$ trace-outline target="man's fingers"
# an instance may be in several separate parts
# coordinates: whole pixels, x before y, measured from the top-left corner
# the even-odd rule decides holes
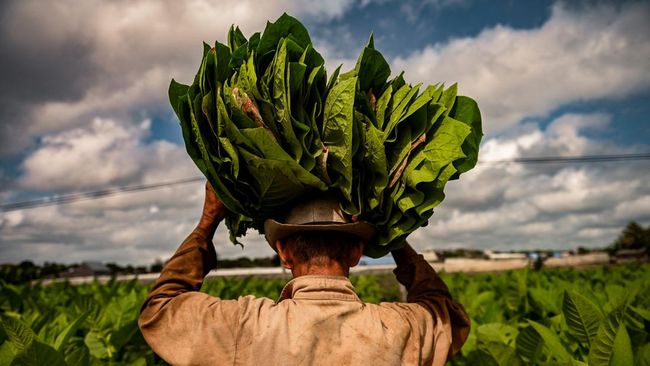
[[[209,180],[206,180],[206,190],[213,192],[215,192]]]

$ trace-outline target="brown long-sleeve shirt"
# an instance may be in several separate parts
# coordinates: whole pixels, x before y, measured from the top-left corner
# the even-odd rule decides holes
[[[451,299],[447,287],[425,260],[408,247],[395,256],[397,266],[394,272],[398,280],[408,290],[407,303],[392,303],[368,304],[360,300],[348,278],[332,276],[300,276],[287,283],[278,301],[250,296],[243,296],[236,300],[224,300],[199,292],[204,276],[216,265],[216,255],[210,239],[205,231],[196,229],[182,244],[172,258],[166,265],[143,305],[138,324],[147,342],[158,355],[171,364],[214,365],[443,365],[450,354],[457,352],[468,337],[470,322],[462,306]]]

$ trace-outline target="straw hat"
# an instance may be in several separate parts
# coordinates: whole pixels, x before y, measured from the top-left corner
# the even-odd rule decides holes
[[[364,221],[352,222],[347,214],[342,212],[338,201],[335,198],[329,197],[304,201],[296,205],[290,210],[283,223],[270,219],[265,220],[264,225],[265,238],[271,247],[276,251],[276,241],[299,232],[312,231],[333,231],[349,233],[358,236],[367,243],[373,239],[376,233],[375,228],[370,224]]]

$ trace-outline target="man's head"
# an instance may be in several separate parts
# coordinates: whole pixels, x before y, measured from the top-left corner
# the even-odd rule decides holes
[[[363,245],[374,238],[375,230],[373,226],[366,222],[353,220],[341,210],[339,202],[334,197],[320,197],[298,203],[289,211],[285,218],[279,221],[272,219],[266,220],[264,226],[265,236],[269,244],[279,255],[285,267],[291,269],[295,277],[306,274],[320,274],[347,275],[350,267],[357,264],[363,252]]]
[[[284,267],[291,270],[294,277],[310,274],[348,275],[350,267],[357,265],[363,252],[364,241],[358,236],[344,232],[328,231],[307,231],[293,234],[283,239],[276,241],[276,249]]]

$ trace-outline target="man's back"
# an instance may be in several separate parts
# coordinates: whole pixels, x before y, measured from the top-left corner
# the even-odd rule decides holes
[[[425,329],[433,329],[432,317],[420,305],[388,303],[380,304],[364,304],[357,296],[348,279],[341,277],[302,276],[289,283],[284,295],[288,297],[277,303],[268,299],[259,299],[249,296],[239,299],[240,308],[245,310],[240,315],[237,360],[247,364],[258,364],[270,361],[271,364],[295,365],[307,364],[314,365],[383,365],[418,364],[432,354],[433,333]]]
[[[182,245],[166,266],[144,305],[139,322],[143,334],[156,353],[172,364],[343,365],[379,365],[444,364],[449,353],[457,351],[467,336],[470,322],[461,306],[451,300],[445,285],[421,256],[410,255],[399,260],[395,273],[398,279],[408,290],[409,303],[363,304],[346,277],[330,276],[300,276],[289,282],[277,302],[270,299],[245,296],[235,300],[223,300],[198,292],[205,273],[214,263],[207,263],[205,254],[212,246],[203,234],[195,231]]]

